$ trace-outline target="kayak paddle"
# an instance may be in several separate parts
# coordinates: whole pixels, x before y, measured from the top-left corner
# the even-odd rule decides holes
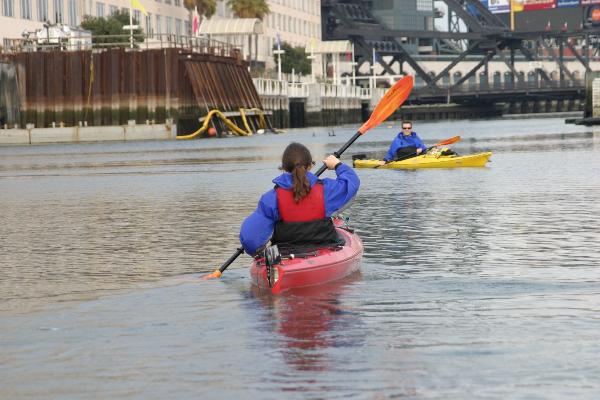
[[[435,147],[452,144],[459,141],[462,138],[459,136],[455,136],[450,138],[439,142],[428,148],[427,147],[427,151],[428,151]]]
[[[358,130],[353,137],[348,140],[338,151],[332,154],[338,158],[362,135],[372,128],[377,126],[386,119],[401,106],[408,97],[413,87],[413,76],[407,75],[394,84],[385,94],[379,102],[368,119]],[[243,248],[239,247],[236,251],[220,268],[209,274],[203,276],[202,279],[206,280],[220,277],[224,271],[237,257],[243,253]],[[327,168],[324,163],[315,174],[317,176],[321,175]]]
[[[426,151],[419,154],[416,153],[407,155],[396,160],[390,161],[391,162],[401,161],[415,157],[422,154],[426,154],[429,151],[435,147],[447,145],[452,144],[459,141],[462,138],[459,136],[455,136],[441,141],[427,148]],[[381,164],[374,167],[374,168],[378,168],[382,165],[386,165],[385,164]]]

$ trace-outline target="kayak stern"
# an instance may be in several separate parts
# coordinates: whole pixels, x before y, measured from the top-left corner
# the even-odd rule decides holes
[[[324,248],[316,250],[310,254],[303,254],[296,257],[291,255],[272,267],[272,288],[267,275],[267,266],[263,258],[254,261],[250,270],[252,283],[262,289],[268,289],[274,294],[278,294],[288,289],[318,285],[334,281],[346,277],[359,269],[363,252],[363,245],[361,239],[353,233],[338,227],[337,232],[346,241],[345,245],[332,248]]]

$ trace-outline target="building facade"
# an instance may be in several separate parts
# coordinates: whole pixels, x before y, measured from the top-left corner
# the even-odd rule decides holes
[[[294,47],[300,47],[305,48],[307,44],[321,40],[321,0],[267,0],[270,11],[263,20],[263,33],[258,39],[258,61],[264,63],[267,68],[274,68],[276,64],[276,55],[272,52],[277,46],[277,41],[286,42]],[[235,18],[227,4],[226,0],[218,0],[217,12],[213,19]],[[240,42],[241,47],[245,45],[241,40]]]
[[[16,39],[22,37],[23,31],[34,31],[41,28],[46,21],[52,24],[61,23],[73,27],[77,27],[86,15],[98,17],[106,17],[119,10],[129,10],[130,0],[104,0],[100,1],[92,0],[0,0],[0,45],[6,43],[6,39]],[[153,34],[176,34],[185,35],[189,30],[189,12],[183,5],[183,0],[139,0],[148,13],[147,17],[138,10],[133,11],[134,16],[143,30]]]
[[[0,0],[0,45],[7,44],[6,39],[20,39],[24,31],[34,31],[42,28],[45,22],[60,23],[73,27],[78,26],[85,16],[106,17],[118,10],[129,10],[131,0]],[[270,69],[275,68],[276,62],[273,52],[278,40],[303,48],[309,43],[321,40],[321,0],[267,0],[270,10],[263,20],[263,34],[257,38],[258,50],[256,59]],[[189,35],[191,16],[189,11],[184,7],[183,0],[139,0],[149,15],[144,15],[138,10],[133,10],[133,14],[144,32],[154,35],[170,34]],[[225,0],[218,0],[216,13],[211,19],[235,18]],[[241,38],[233,43],[243,47],[249,44]]]
[[[434,7],[433,0],[385,0],[383,1],[372,1],[372,13],[376,17],[387,27],[391,29],[404,30],[415,30],[434,31]],[[418,38],[402,38],[403,46],[408,51],[413,54],[430,51],[431,40],[427,39],[420,42]]]

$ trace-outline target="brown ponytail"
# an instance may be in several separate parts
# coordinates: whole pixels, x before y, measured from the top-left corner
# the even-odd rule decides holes
[[[291,173],[293,184],[294,201],[298,202],[303,198],[309,194],[311,187],[307,176],[307,172],[313,164],[312,157],[309,150],[303,145],[299,143],[291,143],[285,150],[282,157],[282,164],[281,169]]]

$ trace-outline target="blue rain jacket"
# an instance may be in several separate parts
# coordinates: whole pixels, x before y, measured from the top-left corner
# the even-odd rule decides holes
[[[242,224],[239,237],[242,245],[247,254],[252,255],[272,237],[275,223],[280,220],[276,192],[274,188],[262,195],[257,208],[251,215],[246,218]],[[335,170],[337,179],[326,178],[322,180],[323,186],[326,217],[329,217],[350,201],[356,194],[360,185],[360,181],[353,168],[341,163]],[[293,188],[293,181],[290,173],[285,172],[271,181],[276,185],[285,189]],[[311,187],[318,182],[318,177],[308,171],[307,176]]]
[[[415,132],[411,132],[411,135],[405,136],[401,131],[396,137],[391,144],[389,149],[385,157],[384,156],[384,161],[390,161],[396,158],[396,153],[398,149],[406,147],[413,146],[420,148],[424,151],[426,151],[426,147],[418,136]]]

